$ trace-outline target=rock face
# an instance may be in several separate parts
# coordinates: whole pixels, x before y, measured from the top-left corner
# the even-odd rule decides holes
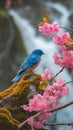
[[[5,90],[1,92],[0,93],[0,129],[3,130],[16,130],[18,129],[18,125],[29,117],[31,117],[29,116],[33,114],[31,112],[31,114],[21,109],[23,108],[19,107],[24,104],[27,104],[28,102],[28,94],[30,94],[32,96],[30,92],[30,87],[31,85],[35,87],[37,94],[39,90],[40,93],[40,91],[39,86],[41,78],[41,76],[37,74],[25,74],[20,80],[19,82],[15,83],[14,83]],[[26,126],[24,128],[28,130],[29,129],[30,129],[28,125],[24,125]],[[34,93],[33,94],[34,96]]]
[[[0,10],[0,69],[1,67],[0,74],[0,86],[3,86],[1,87],[3,88],[0,87],[0,90],[2,90],[6,88],[6,86],[9,86],[6,84],[10,84],[11,80],[13,76],[11,75],[14,75],[15,72],[16,74],[17,68],[21,63],[25,57],[26,53],[25,49],[24,49],[21,37],[19,32],[17,28],[14,24],[13,19],[8,14],[6,11]]]

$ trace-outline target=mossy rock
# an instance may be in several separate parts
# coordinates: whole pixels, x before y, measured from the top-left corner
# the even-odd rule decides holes
[[[11,107],[15,106],[19,106],[23,104],[23,103],[27,104],[28,102],[28,98],[27,97],[29,93],[30,89],[30,86],[33,85],[35,86],[37,92],[38,90],[39,92],[39,86],[41,78],[42,77],[38,74],[25,74],[19,81],[19,82],[14,83],[9,87],[5,90],[1,92],[0,93],[0,105],[2,100],[2,104],[3,103],[5,102],[5,104],[2,105],[4,105],[8,106],[9,105],[9,108],[11,105]],[[6,103],[6,99],[7,101],[8,104],[7,105]]]
[[[0,93],[0,108],[1,106],[0,111],[0,130],[17,130],[18,125],[29,117],[35,113],[28,113],[28,112],[23,110],[20,106],[24,104],[28,104],[28,95],[30,92],[30,87],[31,85],[34,86],[38,94],[38,92],[42,92],[41,91],[39,88],[40,83],[41,79],[41,76],[38,74],[32,73],[28,74],[28,73],[24,75],[18,82],[14,83],[9,87],[5,90],[1,92]],[[23,127],[28,130],[30,129],[28,125],[27,124]]]

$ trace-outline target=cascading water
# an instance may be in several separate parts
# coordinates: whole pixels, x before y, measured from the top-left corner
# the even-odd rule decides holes
[[[59,3],[51,2],[47,2],[46,1],[45,6],[47,10],[50,9],[48,10],[53,10],[53,9],[59,13],[59,15],[60,16],[56,17],[56,14],[52,14],[52,19],[53,19],[59,22],[59,24],[61,24],[66,27],[66,26],[70,26],[69,16],[71,15],[72,10],[68,10],[65,6]],[[51,14],[49,14],[50,16],[51,18]]]
[[[51,69],[52,73],[55,74],[60,70],[60,69],[61,68],[56,65],[55,64],[53,58],[53,53],[56,51],[58,51],[58,49],[55,44],[54,45],[52,41],[45,40],[43,37],[39,36],[36,36],[36,31],[30,23],[29,21],[24,18],[21,17],[17,12],[13,10],[9,10],[9,12],[7,13],[13,17],[14,21],[14,22],[18,28],[22,37],[23,40],[25,44],[24,45],[28,53],[28,54],[33,50],[37,48],[39,48],[43,50],[44,50],[44,51],[46,55],[44,57],[43,55],[42,61],[38,68],[37,67],[36,71],[42,73],[44,69],[44,68],[48,68]],[[56,10],[61,14],[59,18],[57,18],[54,16],[52,16],[52,18],[57,20],[58,22],[64,26],[70,26],[69,20],[68,17],[69,17],[71,12],[68,10],[62,5],[58,3],[59,4],[57,4],[50,2],[46,2],[45,5],[46,10],[54,8]],[[68,122],[73,118],[71,113],[72,109],[72,108],[67,109],[61,112],[61,115],[60,112],[57,116],[58,121],[62,122],[64,121],[65,123],[65,120]],[[64,72],[63,72],[60,74],[62,78],[66,81],[68,81],[72,80],[72,78],[69,74],[67,70],[65,68]],[[73,94],[71,94],[67,97],[63,99],[65,100],[62,100],[62,103],[66,103],[64,102],[69,101],[73,98]],[[62,127],[58,127],[58,130],[63,130],[66,128]],[[72,130],[71,129],[71,128],[69,129],[69,128],[68,126],[67,130]],[[57,130],[57,128],[55,129]],[[61,120],[62,118],[62,121]]]

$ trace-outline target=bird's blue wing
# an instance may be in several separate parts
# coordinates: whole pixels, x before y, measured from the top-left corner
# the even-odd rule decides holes
[[[28,57],[26,58],[28,59],[26,59],[28,63],[37,64],[35,63],[39,62],[40,58],[40,56],[36,54],[34,56],[33,54]]]
[[[25,69],[26,69],[32,66],[33,65],[34,65],[40,61],[40,56],[38,55],[34,55],[32,54],[28,56],[23,63],[20,68]]]

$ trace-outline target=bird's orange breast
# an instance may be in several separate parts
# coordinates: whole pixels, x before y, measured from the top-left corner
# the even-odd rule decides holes
[[[34,69],[39,65],[40,61],[38,63],[34,65],[27,69],[28,71],[32,71]]]

